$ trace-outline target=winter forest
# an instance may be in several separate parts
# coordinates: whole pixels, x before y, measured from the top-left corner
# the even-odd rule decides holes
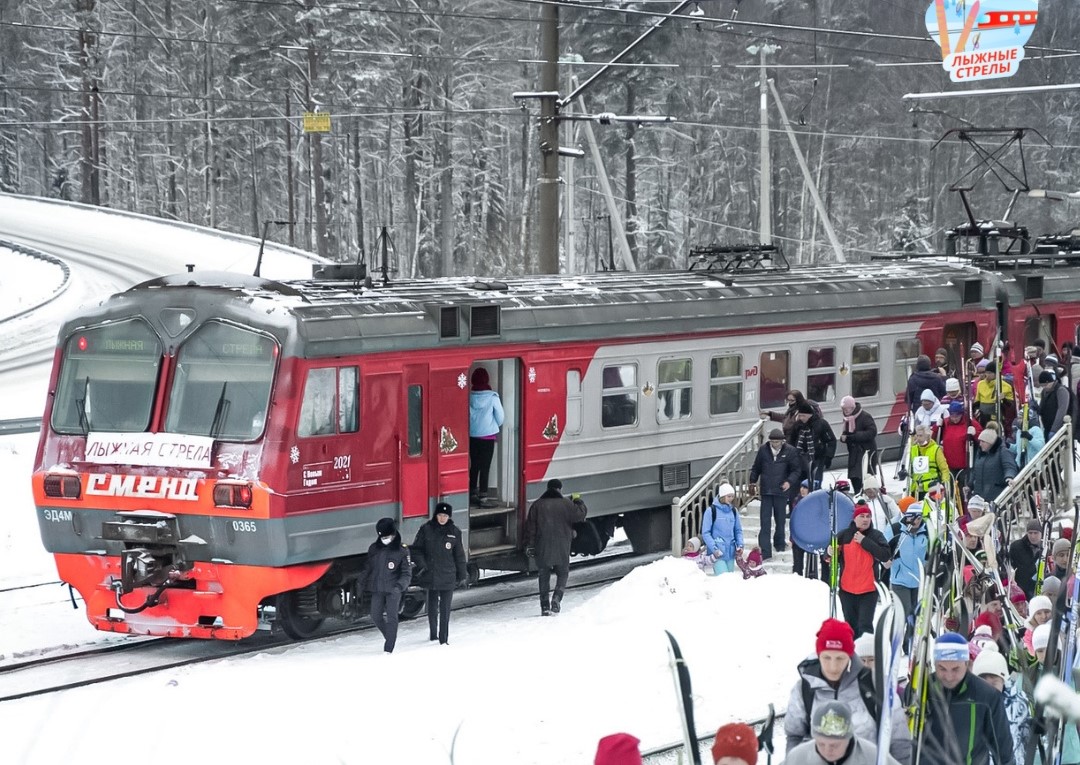
[[[399,276],[515,274],[537,269],[538,105],[512,95],[540,89],[540,0],[0,0],[0,190],[61,198],[196,223],[292,244],[337,260],[377,262],[381,229]],[[932,148],[946,130],[968,126],[1033,128],[1023,142],[1030,186],[1067,192],[1080,189],[1073,167],[1080,145],[1076,90],[910,102],[904,93],[1071,83],[1080,78],[1080,12],[1063,0],[1045,0],[1017,76],[967,85],[952,84],[923,22],[928,0],[871,3],[840,0],[700,0],[669,21],[573,104],[577,112],[671,116],[671,124],[591,123],[603,168],[594,161],[582,122],[562,121],[559,145],[584,149],[585,157],[560,159],[561,199],[572,184],[572,211],[563,206],[562,227],[573,216],[577,270],[594,270],[607,259],[611,224],[599,178],[605,172],[638,269],[686,267],[691,246],[758,242],[759,57],[747,50],[768,43],[767,65],[828,214],[850,261],[889,251],[940,252],[943,229],[961,223],[964,208],[949,188],[971,163],[971,152],[954,139]],[[563,2],[559,6],[560,94],[594,72],[677,5],[666,0]],[[789,139],[771,98],[769,108],[774,237],[793,262],[828,261],[833,255]],[[1048,201],[1023,197],[1011,217],[1039,234],[1074,226],[1080,200]],[[991,174],[971,194],[979,218],[1001,218],[1010,195]],[[303,133],[304,112],[329,113],[330,133]],[[963,10],[966,0],[946,0],[950,12]]]

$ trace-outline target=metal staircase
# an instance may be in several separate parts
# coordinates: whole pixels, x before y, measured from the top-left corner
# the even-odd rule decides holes
[[[992,504],[1000,522],[1007,525],[1021,523],[1031,518],[1058,517],[1072,511],[1073,450],[1073,425],[1070,417],[1065,417],[1064,425],[1020,471],[1012,482],[994,499]]]
[[[763,445],[765,428],[767,421],[762,419],[757,421],[723,457],[684,495],[673,499],[671,516],[672,530],[672,555],[679,556],[689,538],[699,534],[703,512],[707,509],[720,485],[728,482],[736,489],[735,508],[740,511],[750,499],[749,474],[758,450]]]

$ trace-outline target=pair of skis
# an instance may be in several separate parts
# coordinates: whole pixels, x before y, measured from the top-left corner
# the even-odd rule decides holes
[[[878,584],[879,600],[885,604],[878,616],[875,626],[875,654],[874,683],[877,707],[880,711],[877,744],[877,765],[887,764],[892,737],[892,716],[894,705],[899,701],[896,690],[906,626],[906,615],[902,604],[896,594]]]

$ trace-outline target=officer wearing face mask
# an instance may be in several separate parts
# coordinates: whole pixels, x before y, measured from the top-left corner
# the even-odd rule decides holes
[[[369,547],[365,571],[360,582],[363,590],[371,594],[370,615],[375,625],[384,637],[384,651],[392,654],[396,641],[401,597],[410,584],[412,576],[412,564],[408,547],[402,544],[401,537],[394,519],[386,517],[379,520],[376,525],[377,540]]]

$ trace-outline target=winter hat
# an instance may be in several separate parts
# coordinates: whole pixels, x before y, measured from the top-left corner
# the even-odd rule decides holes
[[[875,638],[873,633],[864,633],[856,639],[854,644],[855,650],[855,654],[860,657],[875,657]]]
[[[971,639],[970,644],[973,655],[977,655],[984,650],[998,650],[994,636],[992,627],[987,624],[983,624],[976,627]]]
[[[916,498],[911,496],[904,496],[897,503],[899,508],[902,512],[906,512],[909,507],[919,501]]]
[[[856,406],[856,402],[854,398],[850,396],[844,396],[841,400],[841,410],[846,413],[854,410]]]
[[[1048,354],[1043,361],[1045,367],[1051,367],[1051,368],[1059,366],[1059,360],[1056,354]]]
[[[853,517],[858,517],[861,515],[871,515],[871,510],[865,498],[860,498],[855,504]]]
[[[718,488],[716,498],[722,498],[736,493],[734,487],[729,483],[723,483]]]
[[[968,511],[976,510],[984,513],[988,508],[988,504],[984,498],[977,494],[975,494],[968,498],[967,507]]]
[[[1038,383],[1041,384],[1051,383],[1056,380],[1056,376],[1054,372],[1050,370],[1044,370],[1040,372],[1038,379]]]
[[[696,537],[692,537],[687,541],[687,546],[691,552],[698,552],[701,547],[701,541]]]
[[[376,532],[378,536],[389,536],[395,534],[397,531],[396,523],[393,518],[386,517],[379,519],[376,525]]]
[[[996,362],[990,361],[985,366],[982,370],[985,373],[992,374],[996,374],[997,370]]]
[[[985,358],[976,363],[976,370],[980,373],[986,370],[986,367],[990,364],[989,360]]]
[[[800,486],[806,488],[810,488],[810,483],[808,479],[805,479],[801,481]]]
[[[870,475],[865,475],[863,481],[863,486],[864,490],[869,489],[880,489],[881,485],[879,480],[876,476]]]
[[[1032,644],[1033,650],[1046,649],[1049,643],[1051,625],[1049,622],[1038,626],[1032,631]]]
[[[987,443],[991,445],[995,444],[999,439],[997,432],[988,428],[981,432],[978,438],[979,441]]]
[[[1025,346],[1024,351],[1025,357],[1035,357],[1038,355],[1039,351],[1038,347],[1033,345],[1028,345],[1030,346]]]
[[[449,503],[443,502],[438,502],[434,508],[433,517],[440,514],[444,514],[452,516],[453,512],[453,508]]]
[[[1010,587],[1010,602],[1014,604],[1027,603],[1027,598],[1024,592],[1018,588],[1014,590]]]
[[[812,717],[811,730],[815,736],[846,739],[852,737],[853,729],[850,708],[842,701],[829,701],[822,704],[815,704]]]
[[[1042,585],[1042,593],[1052,600],[1051,601],[1059,595],[1061,587],[1061,580],[1057,577],[1052,575],[1045,578]]]
[[[548,481],[546,485],[549,490],[561,491],[563,487],[561,480],[554,478]]]
[[[916,368],[919,371],[929,371],[931,368],[931,359],[926,354],[922,354],[917,357]]]
[[[854,633],[852,627],[846,622],[830,618],[823,622],[817,634],[816,647],[816,653],[820,654],[826,650],[843,651],[851,657],[854,653]]]
[[[970,349],[970,353],[975,354],[984,355],[984,349],[980,342],[976,342],[972,344]]]
[[[785,440],[784,434],[782,430],[778,428],[774,428],[768,435],[769,440]]]
[[[599,741],[593,765],[641,765],[643,761],[638,747],[639,739],[627,733],[617,733],[606,736]]]
[[[797,414],[814,414],[814,406],[807,401],[805,401],[797,405]]]
[[[711,748],[714,764],[724,757],[732,757],[741,759],[749,765],[756,765],[758,750],[758,740],[753,728],[744,723],[730,723],[722,726],[717,730],[712,750]]]
[[[923,510],[923,504],[917,501],[908,504],[902,512],[903,516],[922,516]]]
[[[936,397],[930,389],[924,389],[919,400],[924,401],[937,401]]]
[[[980,677],[987,674],[996,676],[1008,681],[1009,673],[1005,657],[999,651],[985,650],[980,653],[973,663],[971,668],[972,674]]]
[[[1026,532],[1037,531],[1042,531],[1043,527],[1041,522],[1037,519],[1032,518],[1028,521],[1026,525]]]
[[[1040,610],[1052,610],[1053,606],[1050,598],[1043,594],[1039,594],[1032,598],[1029,602],[1029,613],[1033,615]]]
[[[980,627],[985,626],[989,627],[991,636],[995,639],[1001,634],[1002,628],[1001,618],[995,613],[988,611],[984,611],[977,616],[974,623],[977,632]],[[988,600],[996,598],[996,593],[991,592],[986,594],[988,595]]]
[[[850,482],[845,479],[840,479],[835,482],[834,487],[837,491],[843,492],[847,492],[850,490],[851,486]]]
[[[938,348],[935,352],[935,357],[939,356],[943,357],[947,359],[948,355],[946,348]]]
[[[960,381],[956,378],[951,377],[946,379],[945,385],[946,391],[950,393],[955,392],[959,393],[961,390],[961,386]]]
[[[954,632],[946,632],[937,638],[934,644],[934,661],[969,661],[969,647],[968,642],[961,634]]]
[[[1066,552],[1072,550],[1072,542],[1068,539],[1060,538],[1054,541],[1051,554],[1056,555],[1062,552]]]
[[[965,407],[963,402],[958,400],[950,402],[948,409],[950,415],[959,415],[964,413]]]

